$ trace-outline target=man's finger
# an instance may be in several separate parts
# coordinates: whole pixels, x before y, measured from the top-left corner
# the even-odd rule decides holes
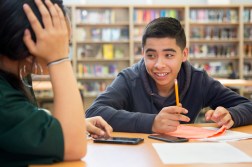
[[[232,119],[230,120],[225,124],[223,125],[225,125],[227,129],[229,129],[234,125],[234,121]]]
[[[219,125],[223,125],[227,124],[231,119],[232,121],[231,115],[227,113],[224,114],[226,115],[222,115],[222,118],[221,116],[218,122]]]
[[[205,117],[206,121],[212,120],[211,119],[214,112],[214,110],[209,110],[205,113]]]
[[[188,110],[184,108],[177,106],[168,106],[170,107],[165,107],[160,111],[163,112],[164,112],[172,114],[172,113],[177,114],[187,114],[188,112]]]

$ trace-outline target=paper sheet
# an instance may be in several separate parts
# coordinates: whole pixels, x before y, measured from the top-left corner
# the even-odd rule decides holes
[[[168,135],[179,137],[182,137],[192,139],[196,139],[207,138],[221,135],[225,133],[226,129],[223,125],[220,129],[208,129],[200,127],[189,126],[185,125],[182,125],[178,126],[177,130],[173,132],[165,133]]]
[[[252,158],[238,149],[226,143],[192,143],[188,142],[190,143],[153,143],[153,146],[164,164],[184,164],[207,163],[233,163],[248,162],[252,162]]]
[[[224,134],[222,135],[217,136],[208,138],[198,139],[201,141],[210,141],[215,142],[219,141],[223,142],[230,141],[235,141],[239,140],[252,138],[252,134],[251,134],[240,132],[230,130],[226,130]],[[205,128],[213,130],[217,130],[217,128],[207,127],[205,127]]]

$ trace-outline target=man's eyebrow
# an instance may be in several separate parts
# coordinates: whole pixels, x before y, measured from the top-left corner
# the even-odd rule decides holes
[[[162,51],[166,51],[175,52],[177,51],[171,48],[167,48],[162,50]],[[154,52],[156,52],[156,50],[151,48],[148,48],[145,52],[145,53],[153,51]]]
[[[163,51],[168,51],[175,52],[177,51],[171,48],[166,48],[168,49],[163,49]]]
[[[148,52],[152,51],[155,52],[157,50],[149,48],[145,51],[145,53]]]

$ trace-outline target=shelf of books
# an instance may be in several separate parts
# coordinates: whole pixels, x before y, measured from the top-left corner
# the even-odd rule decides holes
[[[75,31],[74,33],[76,46],[75,50],[76,68],[76,74],[78,81],[83,85],[84,89],[83,88],[84,101],[92,100],[105,89],[108,84],[113,80],[120,70],[129,66],[130,66],[129,39],[129,7],[125,6],[76,6],[75,11]]]
[[[247,79],[252,80],[252,6],[245,6],[243,10],[243,31],[243,41],[244,39],[243,45],[244,49],[243,50],[244,61],[243,62],[243,74],[245,79]],[[244,95],[252,100],[252,87],[245,87],[244,90]]]
[[[190,36],[189,40],[190,50],[190,60],[195,67],[205,69],[211,76],[221,78],[239,78],[240,71],[239,64],[240,59],[239,48],[239,14],[240,10],[239,6],[224,7],[214,6],[209,6],[205,7],[199,6],[190,6],[189,26]]]
[[[142,50],[141,41],[142,36],[145,26],[152,20],[159,17],[173,17],[178,19],[184,26],[188,42],[190,62],[197,68],[204,68],[211,76],[221,78],[233,78],[248,79],[252,80],[252,5],[203,6],[163,6],[138,5],[130,6],[96,5],[92,6],[86,5],[70,5],[68,8],[71,16],[72,30],[71,50],[72,56],[72,62],[77,80],[82,87],[81,91],[83,95],[86,109],[90,106],[92,102],[112,81],[121,70],[132,65],[140,59]],[[252,99],[252,86],[243,88],[246,96]]]

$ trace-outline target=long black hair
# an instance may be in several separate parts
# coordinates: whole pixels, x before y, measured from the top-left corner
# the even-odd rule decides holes
[[[35,35],[27,18],[23,10],[23,7],[24,3],[28,4],[31,8],[42,25],[43,25],[42,20],[42,18],[38,9],[34,1],[35,0],[0,0],[0,35],[0,56],[4,55],[13,60],[21,60],[25,58],[30,55],[28,50],[23,41],[24,30],[28,28],[30,30],[32,37],[33,40],[36,41]],[[57,3],[64,12],[63,5],[61,0],[52,0],[52,3]]]
[[[23,39],[25,29],[29,29],[33,40],[36,41],[35,35],[27,18],[23,9],[23,6],[25,3],[29,5],[43,27],[42,19],[41,15],[34,1],[35,0],[0,0],[0,57],[0,62],[2,55],[12,60],[18,60],[16,61],[22,60],[26,58],[31,55],[24,42]],[[0,71],[0,75],[6,79],[14,88],[21,90],[25,93],[23,85],[19,78],[15,75],[7,72],[2,69]],[[63,4],[62,0],[51,0],[52,2],[57,4],[62,10],[65,15]],[[44,3],[44,0],[41,1]]]

